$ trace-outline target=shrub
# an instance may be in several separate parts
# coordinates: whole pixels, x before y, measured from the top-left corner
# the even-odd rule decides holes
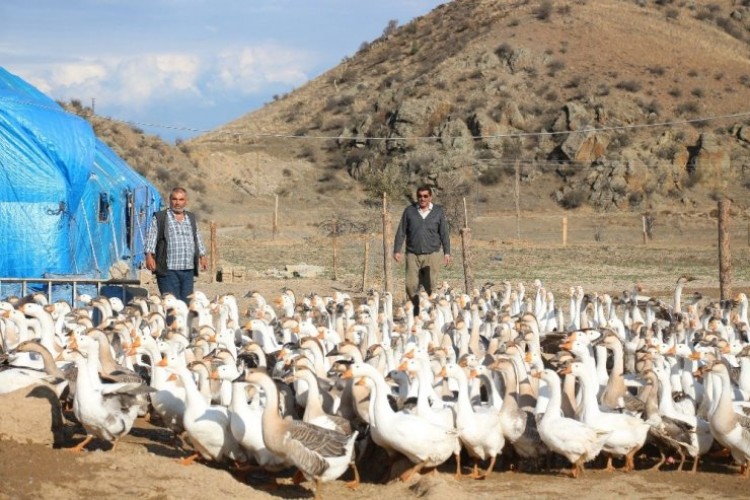
[[[582,77],[579,75],[574,75],[564,86],[564,88],[577,88],[581,85],[582,81]]]
[[[502,180],[504,176],[503,171],[500,167],[494,166],[484,171],[478,178],[478,180],[482,185],[486,186],[490,186],[498,184]]]
[[[638,92],[642,87],[641,83],[637,81],[633,80],[624,80],[616,83],[616,88],[630,92]]]
[[[385,38],[393,34],[394,34],[398,27],[398,20],[392,19],[388,21],[388,22],[382,33],[382,37]]]
[[[503,43],[495,50],[495,54],[502,60],[507,60],[513,53],[513,49],[511,45],[507,43]]]
[[[201,193],[205,193],[206,189],[206,185],[204,181],[201,179],[197,179],[192,181],[189,185],[190,189],[196,192]]]
[[[559,203],[563,208],[570,209],[574,209],[579,207],[583,205],[587,198],[587,193],[581,188],[576,188],[562,195]]]
[[[675,111],[678,116],[687,115],[694,115],[698,113],[700,109],[700,107],[698,103],[694,101],[691,101],[679,104],[675,109]]]
[[[682,93],[682,91],[678,88],[674,87],[676,88],[669,89],[668,94],[674,98],[678,98],[681,97]]]
[[[701,98],[705,96],[705,91],[701,88],[696,88],[692,89],[691,93],[694,97]]]
[[[547,65],[548,71],[548,76],[553,77],[557,74],[556,73],[565,68],[565,63],[560,60],[553,60]]]
[[[648,68],[648,72],[653,75],[656,76],[662,76],[665,74],[666,70],[663,66],[659,65],[655,66],[653,66]]]
[[[543,21],[548,21],[552,13],[553,7],[551,0],[544,0],[532,11],[537,20]]]

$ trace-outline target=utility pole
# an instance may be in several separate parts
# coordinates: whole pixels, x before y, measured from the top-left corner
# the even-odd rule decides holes
[[[91,99],[91,106],[92,114],[95,114],[95,103],[96,99],[97,98],[93,97]]]

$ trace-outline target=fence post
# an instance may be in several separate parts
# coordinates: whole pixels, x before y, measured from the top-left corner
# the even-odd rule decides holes
[[[209,282],[214,283],[216,280],[216,266],[218,258],[217,257],[217,226],[215,221],[210,221],[210,261],[209,265],[211,277]]]
[[[368,234],[365,234],[364,249],[364,256],[362,282],[362,286],[361,290],[363,293],[366,289],[368,278],[369,257],[370,247],[370,239]]]
[[[470,295],[474,288],[474,280],[472,267],[471,244],[471,231],[468,226],[468,214],[466,202],[466,198],[463,197],[465,221],[464,227],[459,231],[462,239],[462,253],[464,272],[465,292]]]
[[[333,275],[332,277],[333,281],[337,281],[337,234],[338,230],[337,225],[337,219],[334,217],[332,225],[333,226],[332,233],[332,244],[333,264],[332,262],[333,268]]]
[[[719,262],[720,296],[722,300],[730,299],[732,292],[732,280],[731,257],[729,230],[730,218],[729,209],[732,202],[728,199],[721,199],[718,203],[718,218]]]
[[[275,239],[277,234],[278,228],[278,202],[279,198],[278,195],[275,195],[275,202],[273,218],[272,229],[272,239],[276,240]]]
[[[382,215],[383,229],[383,254],[384,284],[385,292],[392,293],[392,269],[391,264],[392,252],[391,247],[393,243],[391,235],[391,224],[390,215],[387,208],[387,195],[384,191],[383,196],[383,211]]]
[[[642,216],[642,234],[643,244],[647,246],[647,227],[646,216]]]
[[[568,237],[568,217],[564,216],[562,220],[562,245],[565,246],[567,245]]]
[[[521,236],[520,232],[520,160],[516,158],[515,167],[514,196],[516,213],[516,239],[520,241]]]

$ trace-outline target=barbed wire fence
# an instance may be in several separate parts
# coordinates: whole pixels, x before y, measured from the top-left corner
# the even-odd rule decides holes
[[[569,251],[573,257],[579,249],[595,248],[616,250],[626,248],[645,253],[663,251],[683,252],[700,251],[716,256],[715,269],[718,269],[719,224],[718,211],[702,212],[639,211],[608,213],[589,210],[559,210],[541,213],[525,208],[524,197],[529,195],[521,184],[511,200],[499,207],[470,192],[456,203],[445,192],[436,195],[436,203],[449,202],[452,228],[452,251],[455,265],[445,275],[460,283],[484,282],[490,272],[503,271],[505,257],[512,252],[523,256],[514,259],[529,259],[536,254],[541,256],[552,252]],[[261,252],[241,253],[238,241],[248,237],[244,231],[219,232],[218,250],[224,260],[263,272],[293,262],[302,262],[322,266],[331,279],[346,281],[359,291],[384,288],[387,284],[383,262],[393,245],[393,241],[383,241],[383,203],[376,200],[366,205],[341,207],[333,203],[317,205],[314,209],[285,204],[279,211],[274,195],[253,212],[252,237]],[[750,224],[744,214],[736,213],[726,227],[727,239],[743,259],[750,254]],[[462,229],[471,229],[470,250],[476,258],[477,279],[467,280],[462,248]],[[408,200],[387,200],[391,240]]]

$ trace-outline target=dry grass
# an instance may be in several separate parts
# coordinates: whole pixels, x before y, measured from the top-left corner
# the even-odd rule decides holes
[[[643,245],[641,216],[568,215],[568,245],[562,246],[562,217],[557,215],[527,217],[520,222],[521,239],[517,239],[517,223],[515,217],[488,214],[472,220],[471,249],[475,287],[491,282],[498,286],[504,281],[522,282],[530,289],[534,279],[539,279],[563,301],[567,301],[570,286],[582,285],[586,291],[619,294],[639,283],[651,294],[665,298],[670,296],[676,279],[683,274],[698,278],[686,292],[699,290],[718,299],[718,258],[716,221],[706,216],[686,217],[668,214],[657,217],[653,240]],[[277,238],[272,238],[270,223],[262,221],[264,214],[250,236],[245,228],[223,228],[219,232],[220,263],[245,266],[258,277],[269,275],[285,266],[303,263],[320,266],[327,270],[325,278],[333,277],[333,239],[323,235],[313,225],[293,224],[291,219],[282,220]],[[345,235],[337,238],[337,276],[342,285],[354,290],[362,290],[365,238],[370,242],[367,289],[383,290],[383,243],[381,231],[368,235]],[[750,283],[750,251],[746,224],[735,220],[731,227],[732,260],[735,290],[745,289]],[[455,233],[452,237],[454,263],[442,273],[452,287],[464,289],[464,266],[461,237]],[[400,299],[403,288],[403,268],[393,262],[394,293]],[[391,241],[386,245],[390,254]],[[362,216],[374,215],[375,210]]]

